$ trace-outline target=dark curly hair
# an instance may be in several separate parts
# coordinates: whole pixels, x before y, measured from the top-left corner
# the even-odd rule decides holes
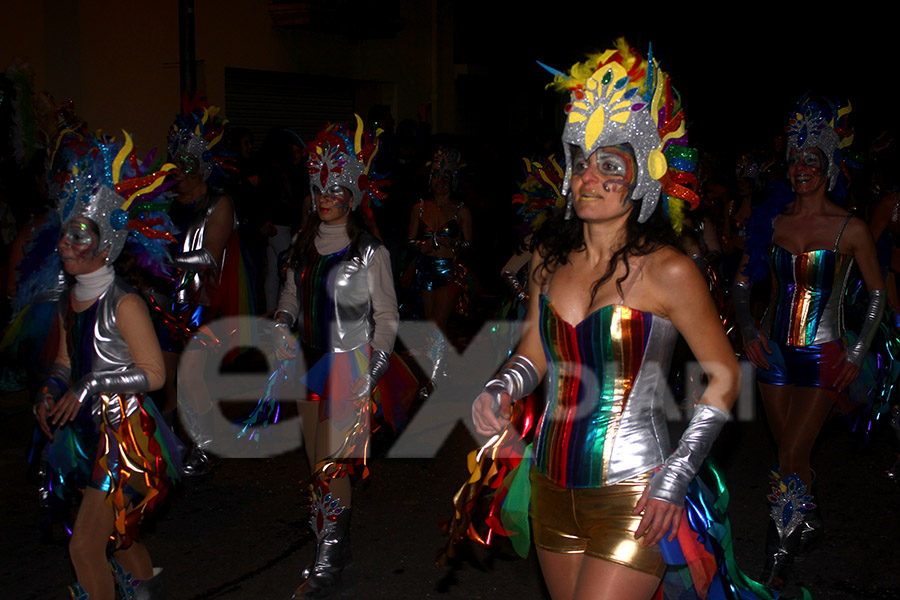
[[[628,217],[624,231],[624,239],[622,244],[613,254],[603,275],[591,285],[591,299],[592,303],[601,286],[613,277],[620,262],[625,263],[625,273],[616,280],[616,288],[620,296],[623,295],[622,284],[630,274],[629,258],[648,255],[666,246],[682,250],[681,243],[663,209],[663,202],[660,201],[648,220],[644,223],[638,223],[639,206],[634,206]],[[570,253],[585,250],[583,221],[575,214],[569,219],[564,219],[564,209],[554,209],[552,218],[543,225],[535,236],[533,244],[542,260],[541,266],[534,269],[531,276],[549,278],[560,266],[568,263]]]

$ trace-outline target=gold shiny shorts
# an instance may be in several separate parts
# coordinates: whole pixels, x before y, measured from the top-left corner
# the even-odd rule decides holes
[[[589,556],[619,564],[660,577],[666,569],[658,544],[644,546],[633,537],[642,517],[631,514],[649,480],[649,472],[608,487],[580,489],[566,489],[557,485],[533,467],[530,473],[531,493],[530,514],[535,545],[544,550],[560,553],[584,553]]]

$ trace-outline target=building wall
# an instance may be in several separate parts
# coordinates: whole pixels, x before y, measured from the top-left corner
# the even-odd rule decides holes
[[[138,3],[115,0],[32,0],[8,3],[0,28],[0,65],[9,64],[15,56],[27,60],[34,68],[36,89],[50,91],[58,102],[72,98],[77,112],[94,128],[110,133],[123,129],[133,132],[139,149],[164,146],[166,130],[179,108],[178,2]],[[268,10],[269,0],[195,0],[197,82],[211,104],[225,105],[225,67],[232,67],[336,77],[367,82],[361,102],[391,105],[395,119],[417,118],[420,106],[429,105],[432,129],[452,133],[454,129],[453,103],[452,24],[446,0],[399,0],[391,5],[405,23],[392,39],[352,39],[340,33],[274,26]],[[363,117],[371,106],[355,106]]]

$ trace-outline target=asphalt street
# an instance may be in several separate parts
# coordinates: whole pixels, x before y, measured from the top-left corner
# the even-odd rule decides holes
[[[266,458],[224,458],[213,475],[183,482],[145,531],[144,538],[157,565],[163,567],[171,600],[287,600],[299,582],[299,572],[314,553],[300,481],[308,474],[301,449]],[[433,458],[372,458],[371,477],[355,485],[352,536],[354,557],[355,597],[365,599],[547,599],[533,550],[528,559],[513,558],[508,552],[461,547],[459,559],[449,567],[435,567],[434,559],[445,541],[437,524],[450,516],[452,492],[467,478],[466,454],[478,444],[462,424],[428,431],[437,453]],[[819,600],[900,598],[900,528],[898,524],[900,486],[881,475],[893,460],[894,444],[887,426],[876,427],[866,444],[849,435],[844,422],[835,418],[822,432],[814,460],[817,493],[828,529],[826,541],[814,557],[796,567],[796,578]],[[60,527],[42,541],[35,482],[24,461],[33,421],[25,393],[0,395],[0,476],[5,483],[4,508],[0,515],[0,598],[19,600],[50,600],[68,598],[64,587],[73,581]],[[766,472],[775,459],[763,419],[758,413],[753,419],[728,424],[713,452],[724,470],[731,495],[729,509],[738,561],[749,575],[758,577],[762,568],[766,520]],[[382,442],[376,450],[383,455],[390,444]]]

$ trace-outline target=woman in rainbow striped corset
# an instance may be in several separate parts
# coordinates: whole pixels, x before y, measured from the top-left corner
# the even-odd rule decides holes
[[[824,531],[817,504],[812,498],[810,456],[815,441],[838,396],[856,378],[883,313],[886,294],[871,235],[865,223],[834,202],[828,192],[840,199],[846,191],[838,182],[842,149],[853,140],[845,119],[851,108],[826,101],[817,102],[805,96],[798,104],[787,127],[787,155],[790,189],[783,185],[770,186],[765,204],[754,214],[742,264],[733,291],[735,310],[741,327],[746,356],[757,369],[757,378],[769,424],[777,446],[779,466],[772,472],[769,498],[773,520],[767,540],[766,584],[776,589],[783,585],[788,566],[808,552]],[[845,337],[842,307],[852,263],[857,263],[870,297],[863,327],[855,341]],[[750,283],[771,274],[773,296],[760,326],[750,313]]]
[[[546,406],[537,427],[529,478],[531,529],[545,580],[553,600],[577,598],[649,599],[656,593],[669,562],[662,544],[681,538],[687,493],[712,444],[728,417],[739,387],[738,366],[701,273],[676,246],[686,201],[696,205],[697,196],[689,187],[697,178],[676,168],[686,140],[684,116],[678,97],[652,55],[645,59],[620,39],[615,47],[574,66],[569,76],[555,71],[557,87],[572,93],[564,132],[566,213],[540,230],[532,262],[529,306],[523,337],[517,351],[474,402],[473,417],[479,434],[494,435],[507,426],[510,403],[526,396],[543,379],[547,394]],[[675,451],[671,453],[663,407],[668,366],[678,332],[683,335],[710,379],[707,389]]]

